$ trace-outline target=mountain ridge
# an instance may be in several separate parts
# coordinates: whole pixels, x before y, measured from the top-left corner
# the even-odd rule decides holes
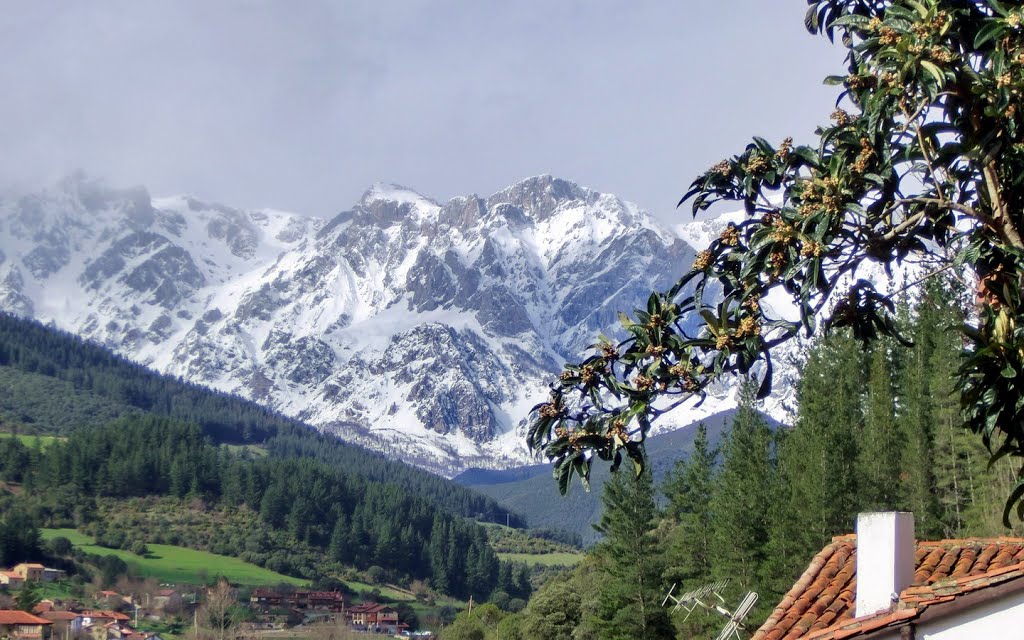
[[[693,258],[696,249],[633,203],[549,175],[529,177],[489,196],[465,195],[439,203],[408,188],[386,183],[373,184],[352,207],[327,220],[269,209],[241,210],[184,196],[153,198],[143,188],[117,189],[77,174],[40,193],[0,196],[0,310],[49,322],[162,372],[248,398],[336,435],[450,477],[469,467],[507,468],[531,462],[522,440],[523,419],[565,362],[574,360],[599,334],[616,331],[618,310],[631,309],[653,289],[666,289]],[[662,422],[664,431],[732,406],[731,390],[723,385],[707,405]]]

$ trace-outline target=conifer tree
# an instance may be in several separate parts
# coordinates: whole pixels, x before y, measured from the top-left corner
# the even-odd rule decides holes
[[[960,365],[961,342],[954,330],[965,322],[963,290],[952,279],[942,278],[927,284],[916,308],[915,331],[922,351],[920,359],[924,366],[921,375],[926,396],[921,402],[926,408],[931,446],[933,504],[939,525],[934,528],[936,534],[945,537],[960,537],[969,533],[979,535],[1006,532],[996,521],[1003,502],[1003,496],[982,491],[981,484],[988,484],[1002,469],[987,470],[988,455],[983,445],[964,428],[959,403],[955,396],[954,374]]]
[[[672,526],[667,536],[665,577],[667,581],[686,584],[697,579],[706,579],[711,574],[711,560],[710,551],[713,516],[710,505],[713,489],[715,469],[718,453],[709,443],[706,424],[699,423],[692,450],[688,458],[678,461],[664,482],[662,489],[667,499],[667,504],[665,516]]]
[[[900,408],[898,427],[903,434],[904,448],[901,464],[900,505],[915,514],[915,529],[925,538],[942,537],[939,504],[935,493],[934,438],[930,409],[933,399],[930,388],[928,365],[935,332],[939,330],[933,307],[919,302],[912,311],[909,304],[904,298],[899,305],[899,321],[914,343],[897,362],[897,390]],[[926,300],[933,287],[929,284],[926,288]]]
[[[890,511],[899,508],[901,473],[901,453],[903,449],[903,433],[898,429],[895,412],[896,400],[893,379],[893,370],[890,358],[890,349],[895,348],[890,340],[881,340],[875,344],[869,356],[863,427],[859,440],[858,464],[859,476],[858,511]]]
[[[769,534],[768,509],[775,497],[776,472],[771,433],[767,424],[755,407],[756,384],[748,379],[741,387],[739,405],[730,429],[722,445],[722,464],[711,502],[711,509],[714,514],[710,543],[713,573],[716,577],[729,578],[740,588],[751,588],[756,585],[759,569],[764,563]]]
[[[660,606],[662,597],[661,559],[654,531],[659,515],[656,505],[652,478],[648,469],[638,477],[628,473],[614,474],[606,485],[602,498],[603,512],[596,529],[605,536],[596,551],[600,561],[602,581],[600,588],[599,609],[595,613],[595,623],[601,637],[609,640],[623,638],[673,638],[675,634],[666,609]]]
[[[772,586],[785,589],[805,566],[808,554],[816,552],[832,535],[849,530],[857,507],[857,437],[862,428],[862,394],[864,374],[863,353],[858,344],[845,332],[835,332],[814,344],[807,355],[797,392],[798,408],[793,428],[787,432],[779,447],[779,477],[776,507],[771,516],[770,552],[767,574],[773,577]]]

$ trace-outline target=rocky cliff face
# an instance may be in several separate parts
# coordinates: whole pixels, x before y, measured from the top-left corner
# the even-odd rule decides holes
[[[350,209],[327,221],[273,210],[242,211],[185,197],[152,198],[142,189],[118,190],[76,175],[41,193],[0,196],[0,309],[57,324],[159,370],[256,400],[343,437],[448,475],[470,466],[501,467],[525,462],[520,425],[529,407],[546,397],[546,385],[564,361],[575,360],[600,332],[615,333],[617,311],[636,307],[652,289],[664,288],[693,261],[694,249],[675,232],[664,229],[634,205],[550,176],[532,177],[486,198],[471,195],[440,204],[403,187],[376,185]],[[684,414],[664,427],[687,423],[699,415]],[[720,402],[701,411],[722,410]]]

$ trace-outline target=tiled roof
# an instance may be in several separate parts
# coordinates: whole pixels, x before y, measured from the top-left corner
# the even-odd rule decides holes
[[[41,614],[42,617],[53,622],[74,620],[75,619],[81,617],[81,614],[68,611],[49,611]]]
[[[48,625],[52,624],[50,621],[20,610],[0,610],[0,625]]]
[[[856,589],[856,535],[837,537],[816,555],[807,569],[765,622],[754,634],[752,640],[792,640],[798,638],[821,640],[837,640],[895,624],[918,615],[924,607],[949,601],[962,594],[1024,576],[1024,539],[1016,538],[969,539],[918,542],[915,557],[916,568],[914,583],[900,594],[900,601],[894,611],[858,619],[853,619]]]
[[[130,619],[130,617],[124,614],[118,612],[107,610],[86,610],[81,615],[92,618],[107,619],[125,621]]]

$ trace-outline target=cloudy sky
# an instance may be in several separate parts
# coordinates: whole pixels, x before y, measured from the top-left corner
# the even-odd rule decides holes
[[[820,84],[825,75],[841,71],[842,52],[802,29],[802,0],[514,0],[412,0],[146,1],[76,3],[39,1],[7,4],[0,16],[0,149],[0,184],[39,185],[78,168],[116,185],[145,184],[154,194],[188,193],[238,206],[269,206],[325,216],[346,208],[374,181],[398,182],[440,200],[462,193],[489,194],[525,176],[548,172],[634,201],[665,219],[675,215],[672,207],[696,173],[742,147],[752,135],[806,139],[830,113],[835,91]]]

